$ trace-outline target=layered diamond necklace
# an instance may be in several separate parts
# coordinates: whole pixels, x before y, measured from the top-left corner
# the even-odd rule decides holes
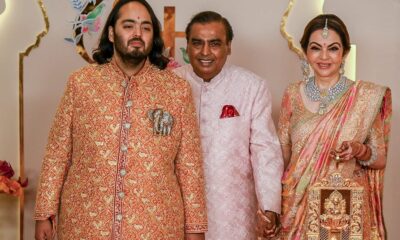
[[[308,98],[312,101],[315,102],[319,102],[319,107],[318,114],[322,115],[326,113],[328,105],[342,95],[342,93],[346,91],[348,87],[347,80],[347,78],[343,75],[342,74],[338,82],[333,86],[326,90],[320,90],[315,81],[315,80],[314,76],[310,77],[306,83],[305,86],[305,93]]]

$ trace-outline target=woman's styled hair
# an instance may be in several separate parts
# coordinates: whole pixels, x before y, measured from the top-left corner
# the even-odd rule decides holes
[[[300,41],[301,46],[305,54],[307,52],[307,48],[309,43],[310,35],[317,30],[324,29],[326,23],[328,28],[329,29],[335,31],[339,36],[341,40],[343,47],[343,55],[345,55],[349,52],[351,47],[350,42],[350,38],[345,24],[340,18],[333,14],[321,14],[312,19],[307,25],[304,30],[303,36]]]

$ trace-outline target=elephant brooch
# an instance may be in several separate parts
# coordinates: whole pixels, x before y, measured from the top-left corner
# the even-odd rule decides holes
[[[153,122],[153,132],[154,134],[158,134],[162,136],[166,136],[171,134],[172,127],[174,122],[172,115],[167,111],[165,111],[161,109],[152,109],[148,111],[148,115],[149,119]]]

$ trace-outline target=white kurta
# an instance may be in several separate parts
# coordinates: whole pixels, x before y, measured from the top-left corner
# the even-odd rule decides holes
[[[209,240],[247,240],[256,239],[256,212],[259,207],[264,210],[269,210],[280,213],[281,199],[281,177],[283,169],[283,163],[281,150],[271,115],[271,97],[265,81],[256,75],[242,68],[231,65],[225,65],[221,72],[209,82],[205,82],[194,73],[190,64],[174,70],[177,74],[186,79],[191,84],[200,126],[204,161],[208,218],[208,231],[205,236]],[[220,118],[222,110],[225,105],[234,105],[240,116],[228,118]]]

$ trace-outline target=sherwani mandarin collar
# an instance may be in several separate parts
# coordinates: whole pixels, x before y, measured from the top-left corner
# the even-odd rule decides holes
[[[111,60],[108,64],[111,71],[114,71],[117,75],[118,76],[124,79],[139,78],[140,78],[146,75],[152,67],[151,63],[150,63],[149,59],[146,59],[144,64],[143,65],[137,73],[130,76],[125,73],[121,68],[115,61],[116,60]]]
[[[220,72],[213,78],[208,82],[204,81],[203,79],[196,75],[196,74],[193,70],[193,68],[191,69],[190,74],[193,80],[194,80],[203,86],[210,90],[215,89],[224,79],[226,76],[228,68],[229,70],[229,65],[224,65],[224,66]]]

